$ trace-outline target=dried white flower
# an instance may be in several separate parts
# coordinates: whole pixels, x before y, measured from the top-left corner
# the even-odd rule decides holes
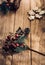
[[[34,20],[35,16],[29,16],[29,18],[28,16],[29,20]]]
[[[34,15],[36,14],[32,11],[34,10],[31,10],[27,13],[30,15]]]
[[[35,17],[40,19],[41,17],[42,19],[42,16],[38,14],[35,14]]]
[[[42,10],[42,12],[41,10],[39,14],[41,15],[45,14],[45,10]]]

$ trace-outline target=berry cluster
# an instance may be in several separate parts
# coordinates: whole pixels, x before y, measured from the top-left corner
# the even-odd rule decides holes
[[[9,0],[6,1],[8,2],[4,1],[3,0],[2,4],[0,4],[0,12],[4,13],[2,14],[7,14],[9,11],[16,12],[20,5],[20,2],[21,0],[16,1],[18,0],[13,0],[13,2],[12,2]]]
[[[5,38],[4,46],[2,48],[6,53],[13,52],[19,52],[26,49],[25,47],[24,40],[26,38],[30,31],[29,28],[25,28],[24,31],[19,27],[19,28],[14,35],[8,35],[6,39]]]

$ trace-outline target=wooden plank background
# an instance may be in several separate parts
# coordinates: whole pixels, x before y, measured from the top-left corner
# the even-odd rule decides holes
[[[35,20],[31,22],[31,28],[30,26],[30,22],[27,17],[28,17],[27,13],[30,9],[34,9],[36,7],[45,7],[45,1],[44,3],[45,0],[34,0],[36,1],[32,0],[27,0],[29,1],[25,0],[22,0],[20,6],[20,7],[16,13],[10,13],[4,16],[0,15],[0,39],[4,39],[9,33],[10,32],[15,33],[15,31],[19,28],[17,27],[21,27],[23,29],[27,27],[28,27],[32,30],[31,31],[32,36],[31,34],[32,40],[32,48],[43,53],[45,53],[45,32],[42,32],[42,31],[43,25],[45,29],[45,18],[39,21],[40,20]],[[11,65],[11,60],[13,63],[12,65],[31,65],[31,56],[30,58],[31,54],[30,56],[30,51],[24,51],[26,52],[22,52],[16,55],[13,55],[13,62],[12,60],[12,56],[5,57],[7,58],[5,59],[0,53],[0,65]],[[32,65],[45,65],[45,57],[42,56],[36,53],[32,52]],[[26,41],[26,43],[30,48],[30,33]],[[0,4],[2,1],[3,0],[0,0]],[[3,62],[3,63],[2,64],[2,62]]]

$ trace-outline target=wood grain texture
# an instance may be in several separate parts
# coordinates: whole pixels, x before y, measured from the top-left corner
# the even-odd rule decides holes
[[[31,22],[28,20],[28,17],[27,12],[31,9],[35,8],[36,7],[41,7],[42,6],[43,8],[43,4],[45,8],[45,3],[44,5],[45,1],[44,3],[43,0],[36,0],[38,1],[34,0],[36,1],[32,0],[27,0],[29,1],[25,0],[22,0],[19,8],[16,13],[8,13],[8,14],[4,16],[0,15],[0,39],[4,39],[9,33],[10,32],[15,33],[18,28],[21,27],[22,29],[26,29],[24,28],[29,27],[31,31],[31,40],[30,39],[30,33],[27,39],[26,38],[25,42],[30,48],[30,44],[32,43],[32,48],[35,50],[39,51],[43,53],[45,53],[45,32],[42,31],[42,28],[45,28],[45,17],[41,20],[37,20],[37,19]],[[30,58],[31,54],[30,56],[30,51],[24,51],[18,54],[14,55],[13,56],[13,62],[12,60],[12,56],[7,56],[6,58],[0,54],[0,65],[11,65],[11,61],[12,63],[12,65],[31,65],[31,56]],[[42,56],[36,53],[32,52],[32,65],[45,65],[45,57]],[[2,1],[3,0],[0,0],[0,4]],[[31,41],[31,43],[29,42]]]

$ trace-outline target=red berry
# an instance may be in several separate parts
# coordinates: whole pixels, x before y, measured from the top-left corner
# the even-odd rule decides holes
[[[17,34],[15,35],[16,39],[19,35]]]
[[[8,6],[9,6],[9,4],[5,4]]]
[[[15,47],[17,46],[13,43],[11,44]]]
[[[10,39],[12,37],[9,35],[8,34],[7,39]]]
[[[25,45],[23,44],[19,45],[22,47]]]
[[[9,48],[9,46],[6,47]]]
[[[16,46],[19,46],[18,42],[17,44],[16,42]]]

